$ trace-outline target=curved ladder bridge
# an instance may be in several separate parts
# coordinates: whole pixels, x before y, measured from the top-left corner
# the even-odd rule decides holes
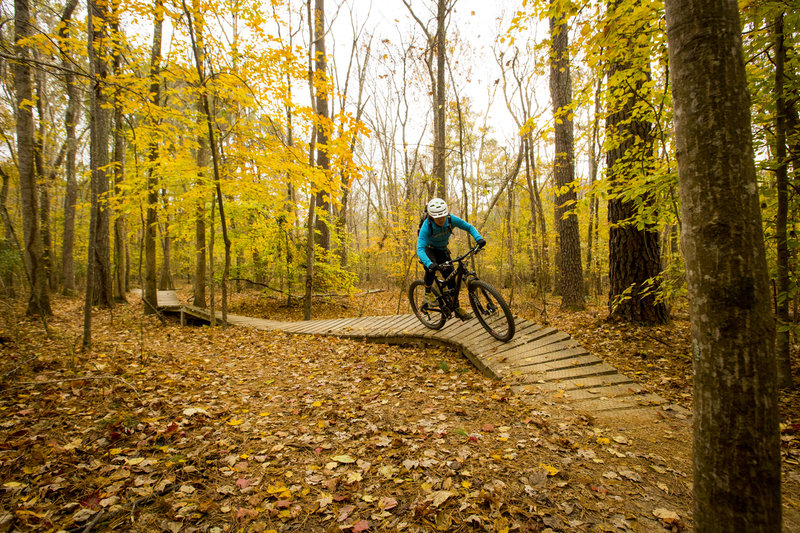
[[[586,350],[566,333],[516,317],[516,336],[506,344],[492,338],[474,318],[466,321],[449,320],[441,330],[432,330],[425,327],[411,314],[404,315],[284,322],[228,314],[229,324],[265,330],[278,330],[292,334],[331,336],[392,344],[424,344],[450,347],[459,351],[484,375],[507,382],[517,390],[537,390],[569,403],[570,407],[596,415],[614,418],[647,417],[670,412],[681,417],[689,415],[685,409],[670,404],[661,396],[646,392],[632,380]],[[210,320],[209,311],[181,303],[174,291],[158,291],[159,308],[165,311],[191,315],[206,321]],[[216,315],[221,321],[221,312]]]

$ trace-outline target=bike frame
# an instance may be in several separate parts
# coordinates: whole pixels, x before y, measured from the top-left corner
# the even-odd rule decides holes
[[[455,297],[461,289],[462,284],[465,280],[468,282],[473,279],[478,279],[476,272],[468,269],[464,265],[464,260],[471,255],[476,254],[481,250],[480,246],[476,245],[461,256],[443,263],[444,266],[454,266],[455,263],[459,264],[453,268],[449,275],[445,276],[438,268],[434,279],[439,293],[437,296],[442,311],[447,319],[451,318],[455,308]],[[455,276],[454,290],[451,295],[445,284]]]

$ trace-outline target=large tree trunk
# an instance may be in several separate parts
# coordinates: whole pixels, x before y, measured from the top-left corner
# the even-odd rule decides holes
[[[585,291],[582,270],[579,229],[576,209],[577,195],[574,180],[574,139],[571,107],[572,103],[568,45],[568,28],[565,21],[550,17],[550,33],[552,41],[550,72],[550,89],[555,120],[555,160],[554,165],[555,183],[557,188],[555,213],[558,243],[557,259],[558,281],[562,298],[562,308],[581,309],[585,308]]]
[[[227,283],[230,271],[231,257],[231,241],[228,234],[224,205],[224,200],[221,188],[221,180],[219,164],[219,152],[217,148],[216,137],[214,131],[214,118],[212,114],[207,92],[202,90],[201,101],[206,123],[209,146],[212,163],[216,197],[220,213],[220,223],[222,231],[224,247],[224,264],[221,287],[222,303],[221,307],[223,328],[227,327]],[[189,25],[190,35],[192,42],[193,54],[199,83],[202,87],[206,81],[203,62],[205,51],[202,46],[203,26],[202,15],[199,11],[198,6],[194,2],[194,18],[184,3],[184,9]],[[212,294],[212,325],[214,325],[213,314],[213,291]],[[213,247],[210,259],[213,261]],[[212,271],[212,284],[213,282],[213,269]]]
[[[15,102],[17,109],[17,121],[16,125],[18,166],[20,182],[20,194],[22,209],[24,244],[24,256],[30,284],[30,294],[27,307],[27,314],[52,314],[42,256],[41,239],[39,224],[37,189],[34,164],[34,142],[35,144],[33,113],[31,108],[32,96],[32,80],[28,46],[19,43],[31,35],[30,25],[31,15],[28,0],[15,0],[15,51],[20,60],[13,63],[14,67]]]
[[[59,47],[61,54],[67,98],[65,114],[65,126],[67,147],[65,172],[66,178],[64,205],[64,226],[63,231],[61,280],[63,294],[72,295],[75,291],[74,246],[75,232],[75,216],[78,191],[76,175],[76,160],[77,146],[76,127],[78,111],[80,104],[80,95],[72,71],[72,62],[67,52],[67,43],[70,37],[71,20],[73,11],[77,5],[77,0],[69,0],[64,9],[61,19],[62,24],[59,28],[59,37],[62,43]]]
[[[199,195],[195,209],[195,272],[193,280],[193,304],[202,308],[206,307],[206,228],[205,202],[203,195]],[[197,187],[202,187],[206,170],[209,162],[208,143],[205,135],[199,135],[198,140],[197,160],[198,172]],[[198,98],[198,110],[202,112],[202,103]]]
[[[737,0],[666,0],[666,21],[675,115],[675,133],[683,227],[682,247],[686,262],[694,352],[694,530],[700,532],[781,532],[781,475],[774,323],[770,301],[769,285],[751,133],[750,106],[741,37]]]
[[[436,61],[437,65],[434,104],[434,116],[435,124],[433,174],[437,189],[437,193],[440,198],[447,199],[446,160],[446,103],[445,67],[446,59],[446,17],[447,11],[446,0],[437,0],[437,28],[435,40]]]
[[[113,283],[113,296],[116,301],[125,302],[128,286],[129,272],[127,238],[127,227],[125,214],[119,211],[114,218]],[[113,157],[114,195],[119,197],[123,194],[121,185],[124,181],[125,173],[125,144],[123,114],[118,92],[114,97],[113,142]],[[113,12],[112,17],[113,21],[111,27],[114,34],[115,44],[113,51],[113,69],[115,76],[120,74],[121,66],[121,56],[119,44],[119,23],[118,12]]]
[[[90,240],[93,241],[94,253],[88,258],[93,264],[92,306],[111,307],[113,303],[112,282],[110,254],[110,208],[108,203],[109,183],[109,147],[110,117],[108,109],[108,99],[104,91],[106,78],[108,77],[108,62],[110,51],[108,44],[108,6],[92,0],[91,5],[94,17],[93,34],[90,43],[93,47],[93,73],[91,99],[91,173],[92,177],[91,198],[92,212],[95,216],[90,223]]]
[[[156,253],[158,192],[157,165],[159,145],[154,138],[150,144],[148,156],[149,166],[147,173],[147,204],[144,235],[145,263],[145,270],[143,294],[145,314],[152,314],[157,312],[157,274]],[[150,103],[155,107],[160,106],[160,92],[161,84],[160,80],[163,19],[163,0],[157,0],[155,8],[155,19],[150,69]]]
[[[777,313],[778,324],[776,348],[777,352],[779,383],[786,388],[791,387],[792,382],[790,350],[789,307],[789,294],[790,286],[789,271],[790,257],[787,231],[789,208],[789,196],[788,163],[786,143],[787,126],[786,101],[784,90],[785,63],[786,53],[784,38],[783,12],[775,20],[773,26],[775,74],[775,82],[774,93],[776,105],[775,124],[775,143],[777,203],[776,224]]]
[[[91,311],[93,305],[112,307],[109,236],[109,221],[107,200],[108,188],[108,114],[105,108],[106,98],[103,91],[107,71],[106,56],[106,15],[105,6],[90,0],[88,22],[88,55],[91,75],[90,134],[91,206],[88,249],[86,289],[84,307],[84,332],[82,346],[87,351],[91,345]]]
[[[39,118],[35,141],[34,160],[36,178],[39,188],[40,207],[39,211],[40,219],[40,231],[42,247],[42,262],[44,270],[45,282],[48,292],[55,286],[55,280],[52,279],[53,271],[52,257],[53,253],[53,244],[51,230],[51,191],[55,176],[55,172],[50,170],[46,162],[45,130],[44,125],[46,93],[46,73],[38,69],[34,74],[36,97],[37,114]],[[39,59],[38,53],[34,52],[34,59]]]
[[[315,111],[319,118],[317,128],[317,151],[316,166],[327,175],[330,171],[330,160],[327,147],[331,133],[329,126],[329,103],[327,66],[325,40],[324,0],[315,0],[314,15],[314,84]],[[319,245],[326,250],[331,250],[331,234],[330,227],[333,222],[330,218],[331,213],[329,197],[332,191],[321,189],[316,194],[317,215],[316,220],[316,230],[319,234]]]
[[[660,285],[658,278],[661,271],[659,234],[655,224],[645,224],[640,228],[637,204],[651,205],[652,199],[648,192],[638,202],[630,197],[628,191],[637,174],[650,172],[653,168],[652,125],[636,108],[642,106],[641,99],[648,97],[644,78],[648,78],[649,44],[637,45],[641,29],[627,27],[620,21],[631,20],[632,15],[627,11],[637,6],[621,7],[621,0],[611,0],[609,7],[610,16],[617,21],[615,28],[623,28],[613,36],[621,48],[612,59],[608,69],[608,115],[606,119],[607,139],[612,140],[606,158],[610,188],[608,201],[609,239],[609,309],[611,317],[631,322],[661,324],[667,320],[666,305],[656,297]]]

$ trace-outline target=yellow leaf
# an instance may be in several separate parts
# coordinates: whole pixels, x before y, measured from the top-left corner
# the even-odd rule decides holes
[[[245,421],[241,420],[230,420],[229,422],[228,420],[228,425],[235,426],[237,426],[243,423]]]
[[[355,462],[355,459],[354,459],[348,455],[336,455],[338,456],[334,456],[330,459],[339,463],[346,463],[346,464]]]
[[[111,449],[109,453],[112,455],[117,455],[121,454],[122,450],[121,448],[113,448],[115,449]]]
[[[547,473],[548,476],[554,476],[560,471],[553,466],[541,463],[540,462],[539,466],[544,469]]]
[[[598,444],[605,445],[606,445],[610,444],[610,440],[609,438],[599,437],[596,439]]]
[[[3,487],[8,488],[18,488],[23,487],[26,485],[18,482],[7,482],[3,484]]]
[[[462,481],[461,486],[466,489],[470,489],[472,487],[472,483],[468,481]]]

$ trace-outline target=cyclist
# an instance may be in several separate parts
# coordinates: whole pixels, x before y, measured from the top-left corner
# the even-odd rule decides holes
[[[426,207],[427,217],[423,220],[419,229],[416,247],[417,256],[425,268],[425,302],[429,305],[433,306],[437,304],[436,297],[432,294],[431,289],[436,270],[440,269],[445,277],[450,274],[453,266],[441,267],[439,265],[451,259],[450,253],[447,247],[454,227],[464,230],[469,232],[479,246],[484,247],[486,242],[474,226],[454,215],[450,214],[446,202],[440,198],[433,198],[428,202]],[[456,307],[455,314],[462,320],[467,319],[470,315],[458,305],[458,293],[455,298]],[[455,280],[451,279],[448,283],[450,288],[455,288]]]

